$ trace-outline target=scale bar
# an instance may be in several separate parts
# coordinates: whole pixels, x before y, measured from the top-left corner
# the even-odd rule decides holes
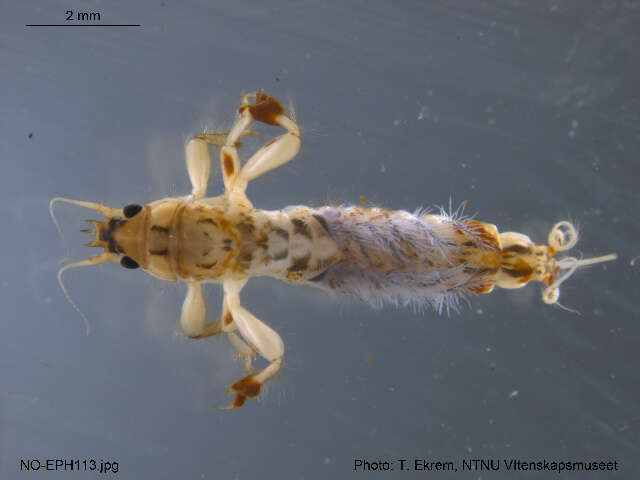
[[[25,24],[25,27],[141,27],[141,24]]]

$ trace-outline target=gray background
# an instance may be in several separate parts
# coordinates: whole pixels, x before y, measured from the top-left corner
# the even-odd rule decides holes
[[[92,458],[119,461],[119,478],[345,478],[370,476],[353,472],[354,459],[389,460],[422,458],[434,460],[492,459],[618,460],[621,471],[588,478],[639,478],[639,260],[638,194],[640,1],[534,1],[325,2],[165,1],[147,2],[3,2],[0,32],[0,124],[2,256],[0,347],[0,477],[26,478],[19,470],[20,458]],[[81,318],[65,300],[54,278],[59,265],[95,254],[79,230],[93,213],[65,205],[58,210],[70,253],[48,217],[47,201],[58,195],[121,206],[189,192],[183,157],[184,139],[204,128],[230,127],[241,93],[262,88],[296,107],[304,147],[295,161],[251,183],[248,194],[258,208],[273,209],[293,204],[358,203],[362,194],[368,204],[404,209],[468,200],[470,212],[506,231],[519,231],[542,243],[556,220],[572,219],[582,227],[578,253],[587,256],[617,252],[620,260],[576,274],[562,290],[562,303],[581,311],[581,316],[542,304],[538,286],[477,297],[451,317],[388,308],[381,311],[268,279],[253,279],[242,293],[245,305],[279,332],[286,343],[285,367],[260,399],[231,414],[212,407],[226,403],[225,390],[243,371],[223,337],[194,342],[177,334],[177,320],[185,289],[112,264],[67,274],[69,292],[89,318],[94,332],[86,338]],[[140,28],[24,28],[26,23],[63,23],[67,10],[101,12],[103,23],[142,23]],[[549,478],[541,474],[510,474],[501,472],[439,473],[436,478]],[[220,290],[210,285],[207,296],[211,311],[219,310]],[[383,478],[414,478],[425,474],[394,472]],[[52,477],[91,478],[91,474],[47,474]],[[210,196],[222,191],[218,178],[209,185]],[[278,129],[260,128],[264,142]],[[260,144],[245,144],[244,158]]]

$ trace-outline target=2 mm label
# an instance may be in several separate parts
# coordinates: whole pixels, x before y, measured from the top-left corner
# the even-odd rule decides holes
[[[100,21],[101,17],[99,12],[76,12],[74,17],[74,13],[72,10],[68,10],[65,12],[67,21],[75,21],[73,20],[82,21]]]

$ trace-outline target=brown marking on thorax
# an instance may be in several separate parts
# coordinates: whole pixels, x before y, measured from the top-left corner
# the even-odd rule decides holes
[[[239,236],[223,210],[208,208],[201,205],[193,205],[182,212],[182,230],[180,238],[180,261],[183,277],[197,279],[215,279],[224,276],[233,265],[238,253]]]

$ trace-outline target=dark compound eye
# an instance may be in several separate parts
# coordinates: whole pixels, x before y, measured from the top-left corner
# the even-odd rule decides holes
[[[142,206],[137,204],[129,204],[124,207],[123,212],[125,217],[127,218],[131,218],[138,214],[142,209]]]
[[[139,268],[139,264],[134,260],[127,256],[123,256],[120,262],[120,264],[125,268],[130,269],[134,269]]]

